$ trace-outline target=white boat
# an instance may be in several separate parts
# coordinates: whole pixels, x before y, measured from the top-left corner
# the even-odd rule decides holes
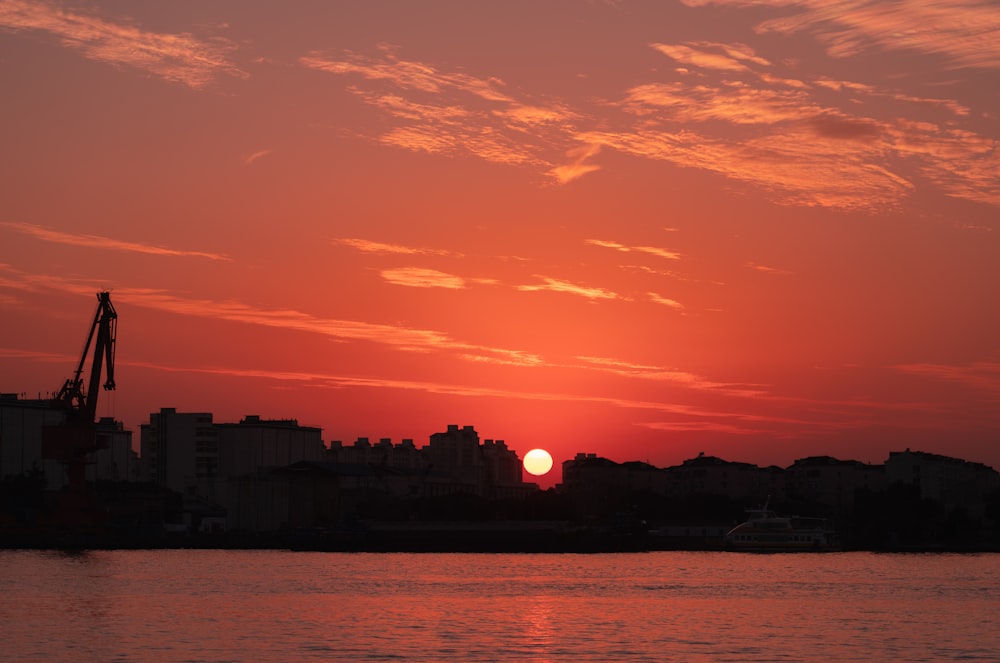
[[[769,552],[790,552],[835,550],[840,547],[835,533],[828,525],[826,519],[794,516],[778,516],[765,505],[762,509],[748,509],[748,519],[730,530],[725,537],[726,549],[736,551]]]

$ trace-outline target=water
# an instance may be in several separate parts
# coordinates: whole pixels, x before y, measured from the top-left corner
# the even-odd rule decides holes
[[[863,553],[786,555],[663,552],[613,555],[375,554],[298,553],[274,551],[100,551],[74,555],[31,551],[0,551],[0,658],[12,661],[387,661],[915,661],[1000,660],[1000,555],[896,555]]]

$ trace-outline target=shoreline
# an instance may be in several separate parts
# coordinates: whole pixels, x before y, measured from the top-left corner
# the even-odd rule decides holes
[[[263,550],[299,552],[418,553],[634,553],[663,551],[732,552],[755,554],[816,554],[844,552],[901,553],[1000,553],[1000,542],[990,541],[880,545],[846,545],[832,550],[770,551],[729,550],[718,538],[684,537],[657,537],[644,532],[626,532],[564,527],[548,523],[431,523],[378,523],[371,527],[351,529],[315,529],[264,533],[236,532],[206,533],[150,532],[140,533],[56,530],[25,532],[0,531],[0,550],[45,550],[61,552],[80,552],[96,550]]]

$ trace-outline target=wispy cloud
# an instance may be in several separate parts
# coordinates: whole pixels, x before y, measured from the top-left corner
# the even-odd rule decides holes
[[[225,254],[197,251],[175,249],[154,245],[137,243],[101,236],[85,234],[74,234],[53,230],[30,224],[11,222],[0,222],[0,227],[4,227],[46,242],[101,249],[166,256],[191,257],[205,258],[213,260],[229,261],[232,259]]]
[[[375,55],[313,53],[299,61],[305,66],[350,79],[348,90],[388,115],[392,123],[376,137],[381,143],[410,150],[454,156],[471,155],[491,162],[534,169],[561,185],[608,167],[600,162],[605,150],[712,172],[759,188],[781,204],[877,211],[899,206],[920,184],[929,183],[951,196],[1000,206],[1000,156],[992,139],[962,125],[975,116],[974,110],[955,99],[921,96],[817,73],[807,77],[798,65],[766,58],[744,43],[690,41],[682,43],[652,43],[649,47],[679,65],[666,79],[634,84],[617,99],[596,100],[587,108],[570,108],[564,101],[540,101],[496,78],[403,59],[390,47]],[[925,11],[914,1],[898,0],[880,4],[865,0],[774,0],[716,0],[737,7],[779,6],[790,23],[762,23],[761,30],[807,32],[825,40],[849,33],[874,47],[895,48],[878,22],[904,29],[946,11]],[[942,23],[955,34],[994,36],[993,20],[999,11],[970,0],[958,3],[955,16]],[[949,40],[936,41],[928,26],[913,41],[928,52],[949,54],[958,61],[992,62],[993,55],[973,57],[973,49]],[[999,37],[980,50],[997,54]],[[687,0],[693,6],[712,4],[715,0]],[[986,28],[973,27],[982,15]],[[862,26],[875,13],[879,20]],[[963,12],[977,21],[957,18]],[[907,17],[894,17],[897,9]]]
[[[663,415],[703,419],[702,425],[721,427],[726,420],[732,422],[789,423],[789,419],[679,403],[649,401],[576,393],[502,389],[494,387],[450,382],[445,383],[374,376],[341,375],[315,372],[273,371],[241,368],[168,365],[131,361],[128,365],[162,371],[231,376],[285,382],[289,381],[336,389],[350,388],[395,389],[445,395],[478,398],[483,397],[526,401],[576,403],[649,411]],[[640,426],[659,426],[655,424],[639,423]],[[738,423],[730,423],[734,427],[743,427]]]
[[[586,362],[590,367],[608,371],[618,374],[650,379],[665,380],[703,387],[712,387],[721,386],[704,380],[688,372],[666,369],[662,367],[639,364],[606,357],[584,356],[578,356],[577,359]]]
[[[375,343],[406,351],[417,352],[451,352],[460,357],[469,358],[493,358],[504,363],[523,366],[537,366],[545,363],[539,355],[520,350],[479,345],[458,340],[443,332],[406,326],[327,318],[292,309],[261,308],[237,301],[223,301],[182,297],[161,289],[118,287],[114,290],[115,297],[132,305],[166,312],[178,315],[212,319],[314,334],[337,340]],[[0,279],[0,286],[27,292],[50,290],[90,296],[101,286],[50,275],[25,273],[0,265],[1,269],[13,275],[9,279]]]
[[[598,165],[586,162],[600,152],[600,145],[591,144],[567,151],[567,155],[570,159],[570,163],[557,166],[550,171],[558,182],[564,184],[579,178],[588,173],[593,172],[599,169]]]
[[[828,53],[835,57],[851,57],[869,48],[884,50],[906,50],[943,56],[956,66],[990,69],[1000,68],[1000,6],[991,0],[953,0],[949,2],[928,2],[916,0],[771,0],[770,6],[786,8],[782,16],[762,21],[757,26],[758,31],[788,34],[806,32],[814,35],[827,45]],[[690,5],[713,3],[740,6],[760,5],[756,0],[683,0]]]
[[[667,306],[679,311],[683,311],[685,307],[678,301],[658,295],[657,293],[649,292],[647,294],[651,301],[661,305]]]
[[[442,382],[406,379],[375,375],[351,375],[317,372],[251,369],[222,366],[188,366],[124,360],[123,364],[160,371],[229,376],[279,382],[292,382],[320,388],[340,389],[349,388],[415,391],[433,394],[473,398],[493,398],[523,401],[604,406],[646,412],[658,418],[651,421],[635,421],[632,425],[663,431],[720,433],[741,435],[750,434],[800,438],[810,433],[821,434],[869,426],[890,414],[907,417],[914,412],[927,412],[927,403],[846,402],[832,403],[796,400],[794,411],[803,415],[799,417],[783,415],[784,408],[772,414],[759,409],[760,398],[771,399],[769,395],[744,392],[755,401],[752,406],[740,401],[741,390],[735,389],[726,394],[727,386],[713,387],[712,383],[677,371],[679,387],[695,387],[703,395],[719,394],[724,400],[715,404],[679,402],[675,399],[645,400],[595,394],[523,389],[509,390],[496,387],[450,381]],[[632,371],[655,373],[655,367],[639,366],[608,359],[589,358],[597,370],[622,371],[625,375]],[[503,356],[480,356],[479,360],[505,364]]]
[[[994,205],[1000,205],[1000,156],[991,137],[956,126],[956,120],[970,116],[969,108],[955,100],[914,96],[848,81],[818,78],[806,81],[775,77],[747,62],[735,77],[715,82],[706,77],[692,84],[684,80],[643,84],[630,88],[620,106],[637,120],[636,126],[617,130],[585,131],[576,136],[581,142],[596,143],[643,158],[666,160],[683,166],[715,171],[769,190],[779,203],[875,210],[896,206],[915,189],[918,175],[952,196]],[[854,110],[858,97],[875,99],[880,103],[861,107],[893,109],[882,118],[860,115]],[[937,115],[936,109],[948,110],[955,119],[946,124],[911,118]],[[720,132],[718,122],[731,126]],[[833,99],[827,91],[838,93]]]
[[[768,61],[755,55],[752,50],[743,45],[732,45],[708,43],[697,43],[697,48],[690,45],[654,43],[651,47],[682,64],[723,71],[744,71],[748,68],[745,62],[749,61],[761,65],[770,65]]]
[[[987,393],[994,400],[1000,401],[1000,362],[976,362],[971,364],[957,365],[926,363],[900,365],[895,367],[898,371],[914,375],[957,383],[973,389]]]
[[[380,274],[384,280],[392,284],[412,287],[431,288],[462,289],[466,287],[465,280],[461,277],[431,269],[414,267],[399,268],[382,270]]]
[[[790,271],[779,268],[758,264],[753,262],[749,262],[745,265],[750,268],[764,273],[785,276],[791,275]]]
[[[765,391],[757,386],[741,385],[712,381],[689,372],[658,366],[639,364],[610,358],[587,356],[580,356],[576,358],[586,363],[587,368],[600,370],[619,375],[659,381],[670,382],[689,388],[734,396],[749,397],[757,397],[765,395]]]
[[[639,426],[659,431],[678,432],[695,432],[718,433],[730,435],[749,435],[763,432],[759,426],[750,426],[743,424],[737,424],[714,420],[682,420],[675,421],[639,422]]]
[[[540,358],[529,353],[501,348],[492,348],[459,341],[442,332],[432,330],[359,321],[324,318],[300,311],[287,309],[264,309],[233,301],[218,301],[180,298],[162,291],[119,289],[115,292],[135,305],[148,307],[183,315],[212,318],[262,326],[296,330],[343,340],[372,342],[387,345],[404,350],[424,352],[437,351],[452,351],[489,356],[499,356],[510,361],[518,360],[522,365],[534,365],[541,362]]]
[[[997,148],[997,141],[970,131],[923,122],[901,121],[889,133],[892,149],[901,157],[914,159],[922,175],[938,186],[948,195],[993,205],[1000,206],[1000,152]]]
[[[715,82],[708,78],[691,85],[683,80],[631,87],[621,106],[641,121],[641,130],[586,132],[579,139],[599,143],[640,157],[666,160],[684,166],[711,170],[770,190],[782,203],[866,209],[880,209],[897,204],[915,188],[912,178],[900,174],[900,156],[906,156],[903,146],[912,143],[919,171],[937,179],[936,183],[957,195],[987,201],[998,196],[1000,178],[988,174],[994,163],[985,141],[969,133],[951,134],[932,124],[905,121],[905,111],[928,100],[877,90],[870,86],[823,79],[806,81],[777,77],[762,71],[756,59],[739,60],[738,76]],[[843,94],[888,97],[901,104],[902,113],[885,120],[867,117],[833,106],[823,90],[835,90]],[[954,166],[958,160],[969,160],[978,152],[982,166],[966,170]],[[723,136],[713,124],[721,121],[734,127]],[[657,49],[668,54],[689,53],[685,50]],[[936,145],[917,155],[918,145]],[[695,67],[699,63],[689,58],[684,62]]]
[[[14,348],[8,348],[0,347],[0,357],[6,358],[25,359],[47,362],[61,362],[72,361],[72,358],[68,355]]]
[[[345,58],[333,59],[321,52],[314,52],[307,56],[300,58],[300,62],[308,67],[339,75],[353,74],[368,79],[388,82],[402,89],[415,90],[431,93],[439,93],[451,89],[469,93],[488,101],[501,102],[511,102],[512,98],[503,92],[504,85],[501,80],[494,78],[484,79],[460,72],[444,72],[428,64],[400,59],[395,55],[394,50],[388,47],[382,47],[383,58],[375,60],[364,56],[348,53]]]
[[[470,154],[490,162],[539,168],[560,183],[568,182],[597,167],[582,163],[588,157],[586,148],[581,152],[565,128],[580,116],[557,102],[543,105],[516,97],[497,77],[480,77],[461,71],[445,71],[431,64],[402,59],[390,47],[382,47],[380,56],[370,57],[352,53],[333,54],[314,52],[298,60],[302,65],[319,71],[361,80],[362,84],[347,88],[365,102],[380,109],[400,122],[377,137],[381,143],[410,150],[449,155]],[[570,155],[572,161],[569,165],[555,166],[551,155],[555,149]]]
[[[615,241],[594,239],[586,239],[585,243],[592,245],[615,250],[621,252],[636,252],[645,253],[672,260],[677,260],[681,258],[681,254],[664,248],[647,246],[628,246]]]
[[[715,139],[686,130],[676,132],[650,130],[637,133],[590,132],[585,139],[602,142],[617,150],[644,158],[668,161],[680,165],[714,171],[735,179],[754,184],[772,192],[778,201],[788,204],[870,210],[895,205],[914,187],[912,183],[876,162],[882,159],[870,159],[877,150],[858,143],[846,148],[842,141],[818,140],[811,132],[793,131],[782,134],[747,139],[743,142]]]
[[[31,30],[45,32],[56,36],[63,46],[78,51],[88,58],[114,65],[124,65],[147,71],[166,80],[195,88],[205,87],[219,74],[243,77],[248,76],[228,59],[235,46],[218,36],[209,40],[201,40],[188,33],[171,34],[146,31],[127,23],[118,23],[104,19],[91,12],[69,10],[53,3],[22,0],[0,0],[0,27],[13,31]]]
[[[518,290],[525,291],[550,291],[570,294],[580,296],[590,300],[607,299],[620,299],[621,297],[615,292],[601,288],[591,287],[585,286],[547,277],[539,276],[544,282],[540,284],[529,284],[516,286]]]
[[[243,160],[246,165],[251,165],[260,159],[272,153],[272,149],[262,149],[245,156]]]
[[[344,245],[365,253],[388,254],[415,255],[458,255],[445,250],[422,247],[416,247],[397,244],[392,244],[357,238],[339,238],[332,241],[336,243]]]
[[[811,102],[808,95],[801,90],[771,89],[740,82],[729,81],[724,85],[669,83],[653,83],[636,86],[629,90],[625,100],[625,106],[628,111],[641,117],[654,113],[659,117],[679,122],[705,122],[713,120],[720,120],[739,125],[772,125],[780,122],[795,121],[805,122],[824,112],[824,108]]]

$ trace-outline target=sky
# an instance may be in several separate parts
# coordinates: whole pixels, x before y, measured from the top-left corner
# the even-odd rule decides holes
[[[418,2],[0,2],[0,391],[34,397],[56,391],[77,365],[96,306],[95,292],[108,290],[119,315],[115,391],[99,395],[98,411],[134,430],[162,407],[213,414],[216,421],[237,421],[249,413],[322,427],[324,441],[411,437],[419,447],[450,424],[473,425],[483,439],[502,439],[519,454],[545,447],[559,464],[580,452],[671,467],[702,452],[735,461],[786,466],[812,454],[877,463],[905,447],[1000,466],[1000,6],[993,0],[766,0]]]

